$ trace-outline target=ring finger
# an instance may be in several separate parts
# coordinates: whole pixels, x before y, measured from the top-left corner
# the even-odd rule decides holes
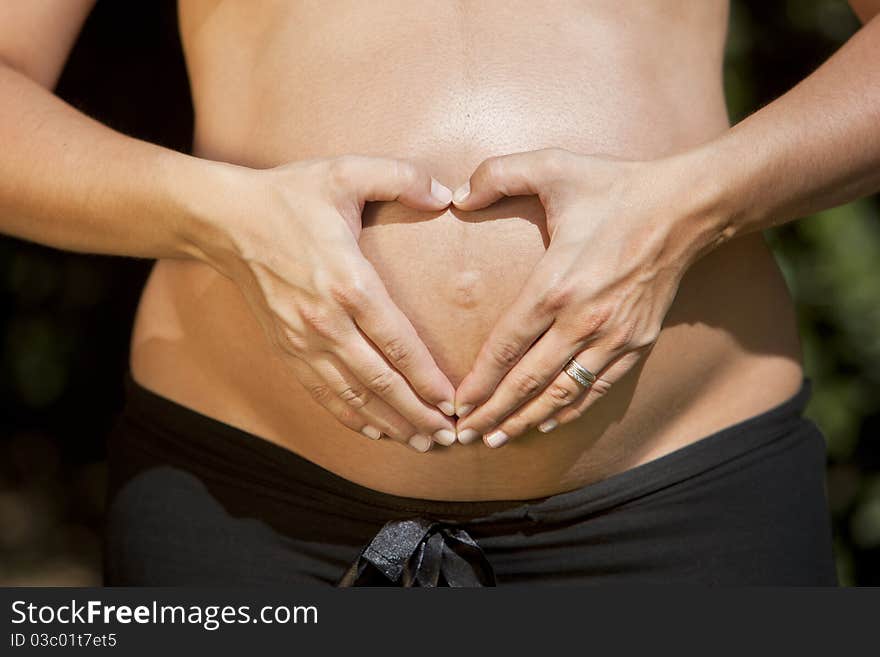
[[[531,400],[501,422],[499,426],[484,435],[484,441],[488,447],[500,447],[512,439],[539,425],[564,409],[579,402],[595,387],[605,386],[604,379],[598,378],[589,386],[584,386],[562,370],[541,394]],[[613,357],[595,348],[580,351],[574,358],[580,365],[596,376]],[[546,426],[545,431],[552,430],[557,425],[552,422]]]
[[[424,401],[414,392],[405,378],[387,362],[384,356],[370,343],[357,326],[352,325],[353,331],[349,339],[341,341],[334,352],[335,356],[334,362],[345,368],[359,383],[362,390],[385,402],[387,407],[395,409],[396,414],[414,427],[413,432],[417,431],[444,445],[449,445],[455,442],[454,426],[451,419],[440,412],[437,407]],[[342,365],[341,357],[344,353],[346,365]]]
[[[310,393],[315,400],[323,406],[340,422],[349,429],[356,431],[374,440],[381,438],[382,434],[378,428],[370,424],[363,415],[352,406],[344,402],[327,384],[304,359],[296,357],[290,357],[290,365],[300,382]]]
[[[335,397],[342,403],[356,410],[371,424],[395,441],[408,444],[418,451],[424,452],[428,450],[433,442],[430,437],[418,433],[413,425],[364,385],[338,357],[328,352],[310,364],[318,375],[322,378]]]

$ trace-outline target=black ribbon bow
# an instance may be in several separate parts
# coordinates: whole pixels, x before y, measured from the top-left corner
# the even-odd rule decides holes
[[[366,586],[436,587],[469,587],[496,586],[494,570],[479,545],[463,528],[418,517],[387,522],[361,553],[338,582],[337,587]]]

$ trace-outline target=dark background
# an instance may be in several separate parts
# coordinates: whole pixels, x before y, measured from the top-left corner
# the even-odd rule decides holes
[[[122,376],[127,365],[128,341],[138,298],[151,263],[132,259],[69,254],[11,239],[0,240],[0,584],[100,584],[100,532],[104,501],[104,439],[122,402]],[[877,198],[870,198],[801,220],[767,233],[798,306],[807,373],[814,381],[814,397],[806,413],[820,424],[828,439],[828,489],[833,515],[838,573],[844,585],[880,585],[880,443],[874,439],[880,427],[880,223]],[[172,0],[112,2],[101,0],[86,25],[56,90],[65,100],[122,132],[186,152],[191,144],[192,114]],[[725,76],[731,119],[735,122],[774,99],[811,72],[860,27],[844,0],[733,0]]]

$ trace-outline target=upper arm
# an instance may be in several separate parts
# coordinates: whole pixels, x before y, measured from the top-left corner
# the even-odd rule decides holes
[[[880,0],[849,0],[850,5],[863,24],[866,23],[879,13],[880,13]]]
[[[0,0],[0,61],[24,74],[47,88],[54,87],[72,47],[82,27],[96,0]]]

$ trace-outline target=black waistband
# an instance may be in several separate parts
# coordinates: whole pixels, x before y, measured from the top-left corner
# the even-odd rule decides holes
[[[261,490],[264,494],[280,498],[293,486],[298,497],[311,496],[316,504],[337,510],[344,509],[354,517],[388,518],[416,515],[457,521],[467,519],[473,522],[498,522],[521,520],[557,522],[620,504],[717,467],[762,448],[769,448],[804,421],[802,413],[811,395],[811,382],[806,377],[795,395],[764,413],[751,417],[659,458],[573,491],[530,500],[476,501],[436,501],[387,494],[352,482],[281,446],[202,414],[150,391],[137,383],[128,373],[126,377],[127,400],[120,421],[142,437],[138,447],[172,463],[186,462],[216,477],[225,477],[229,484]]]

